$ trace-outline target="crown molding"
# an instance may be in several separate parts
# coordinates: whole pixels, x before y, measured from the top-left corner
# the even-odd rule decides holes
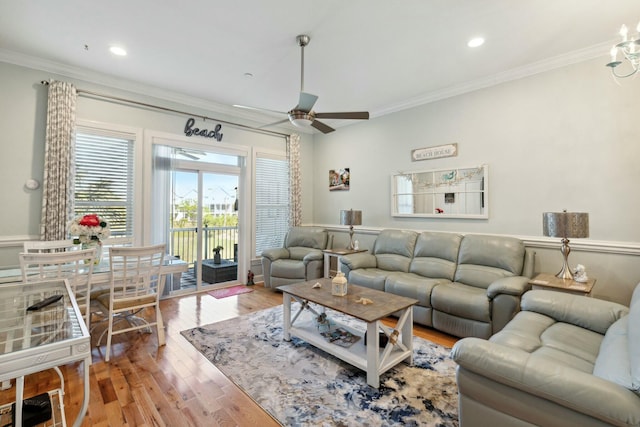
[[[520,67],[502,72],[477,80],[422,94],[418,96],[404,101],[375,111],[371,113],[371,117],[378,117],[427,104],[511,81],[516,80],[559,68],[590,60],[607,55],[611,46],[614,40],[546,59]]]
[[[219,113],[265,125],[274,121],[273,116],[252,110],[245,110],[203,99],[132,81],[119,78],[82,68],[75,67],[49,60],[35,57],[0,48],[0,61],[60,75],[137,94]],[[398,103],[375,110],[370,113],[371,118],[375,118],[449,98],[563,67],[605,56],[614,40],[592,46],[502,72],[477,80],[425,93]],[[298,128],[288,123],[276,128],[301,133],[315,133],[310,129]],[[328,123],[335,128],[348,126],[349,123]]]
[[[82,68],[73,66],[4,49],[0,49],[0,62],[5,62],[11,64],[46,72],[110,88],[128,92],[136,95],[155,98],[164,101],[201,109],[223,115],[245,120],[262,125],[276,121],[272,116],[255,111],[244,110],[216,102],[171,91],[139,82],[124,79]],[[312,133],[312,130],[300,129],[291,125],[284,124],[273,128],[283,129],[287,132]]]

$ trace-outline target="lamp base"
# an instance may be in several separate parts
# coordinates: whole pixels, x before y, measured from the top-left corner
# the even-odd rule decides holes
[[[568,256],[570,252],[569,240],[563,237],[561,251],[563,255],[564,260],[563,265],[560,271],[556,276],[557,277],[564,280],[574,280],[573,274],[569,266],[568,261]]]
[[[354,236],[354,232],[353,225],[352,226],[351,224],[349,233],[350,237],[350,241],[348,247],[349,250],[353,250],[355,249],[353,237]]]

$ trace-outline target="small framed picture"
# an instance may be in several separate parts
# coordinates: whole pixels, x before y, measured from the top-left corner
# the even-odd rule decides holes
[[[450,204],[455,203],[455,193],[445,193],[444,198],[445,203]]]
[[[350,168],[344,168],[342,169],[331,169],[329,172],[329,191],[342,191],[349,190],[350,182]]]

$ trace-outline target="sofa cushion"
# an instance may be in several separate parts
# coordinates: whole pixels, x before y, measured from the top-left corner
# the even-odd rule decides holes
[[[323,260],[323,254],[320,250],[314,249],[307,247],[301,247],[296,246],[288,248],[290,256],[289,257],[294,260],[302,260],[310,254],[314,255],[307,259]]]
[[[486,322],[491,322],[490,309],[490,302],[487,297],[485,289],[454,282],[455,283],[444,283],[437,286],[432,290],[431,304],[434,309],[445,313],[463,318]]]
[[[305,278],[305,267],[304,263],[296,260],[286,259],[281,259],[272,263],[271,268],[271,276],[275,277],[293,279]]]
[[[328,235],[325,229],[320,227],[292,227],[287,233],[284,246],[287,248],[296,247],[294,246],[313,248],[321,250],[325,249],[328,241]]]
[[[469,264],[459,264],[457,267],[456,272],[454,277],[455,281],[484,289],[488,289],[489,285],[499,279],[507,277],[512,277],[513,275],[506,271],[498,268]]]
[[[410,273],[403,273],[401,274],[394,274],[387,277],[384,288],[385,292],[418,300],[417,306],[427,307],[431,307],[431,297],[433,288],[437,285],[443,283],[449,283],[448,279],[433,279]]]
[[[382,230],[376,238],[372,252],[374,255],[383,254],[395,254],[407,257],[412,257],[417,237],[417,232],[406,230],[389,230]]]
[[[625,316],[614,323],[606,333],[601,345],[599,354],[594,367],[593,374],[599,377],[613,382],[628,389],[638,392],[638,388],[634,387],[631,375],[631,366],[628,348],[629,344],[628,339],[629,316]]]
[[[444,278],[452,281],[455,273],[457,257],[462,236],[454,233],[434,232],[423,232],[418,236],[409,270],[412,273],[431,278]]]
[[[596,332],[603,335],[615,321],[627,315],[629,311],[628,307],[621,304],[585,296],[579,296],[548,290],[532,290],[525,293],[522,298],[521,307],[522,311],[533,311],[550,317],[559,322],[570,323]]]
[[[515,316],[501,331],[491,336],[490,341],[506,346],[523,350],[528,353],[532,353],[542,345],[540,337],[545,330],[555,323],[555,320],[547,316],[538,313],[526,311],[520,311]]]
[[[539,349],[534,352],[537,356],[546,358],[551,360],[558,364],[562,364],[582,371],[591,374],[599,351],[603,336],[596,332],[567,323],[557,322],[552,325],[544,331],[540,337],[542,345]]]
[[[377,260],[377,268],[384,270],[395,271],[408,272],[410,263],[412,258],[418,233],[407,230],[382,230],[376,239],[372,252],[375,256]]]
[[[362,286],[380,291],[384,291],[385,281],[388,275],[394,273],[390,271],[373,268],[366,268],[362,269],[352,270],[349,274],[349,283]]]
[[[458,259],[458,267],[454,277],[454,281],[485,288],[491,283],[499,278],[517,275],[521,275],[524,263],[525,246],[520,239],[509,237],[481,235],[465,235],[462,239]]]

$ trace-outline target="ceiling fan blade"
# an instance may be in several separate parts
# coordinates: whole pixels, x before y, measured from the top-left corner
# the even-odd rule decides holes
[[[299,111],[310,112],[316,102],[318,98],[316,95],[310,94],[301,91],[298,105],[293,109]]]
[[[247,106],[234,104],[233,107],[244,109],[259,111],[270,112],[280,114],[288,114],[285,112],[279,111],[262,108]]]
[[[317,120],[314,120],[311,125],[311,126],[325,134],[332,132],[335,130],[329,126]]]
[[[369,119],[369,112],[330,112],[328,113],[315,113],[315,117],[319,118],[334,119],[347,119],[358,120],[362,119],[367,120]]]
[[[262,129],[262,128],[274,126],[282,123],[289,122],[289,118],[272,123],[260,126],[258,129]]]

